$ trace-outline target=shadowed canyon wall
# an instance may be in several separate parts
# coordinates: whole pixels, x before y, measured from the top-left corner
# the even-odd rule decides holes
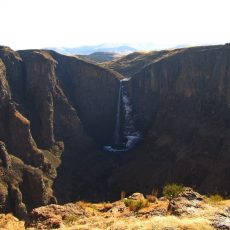
[[[3,212],[11,211],[23,219],[32,208],[51,203],[55,203],[56,199],[53,195],[53,181],[57,175],[56,168],[60,166],[59,171],[63,172],[63,167],[67,166],[69,172],[76,171],[76,165],[93,155],[101,145],[110,135],[114,124],[119,83],[117,79],[119,75],[102,68],[73,57],[66,57],[53,52],[38,50],[29,50],[16,52],[7,47],[0,47],[0,87],[1,91],[0,104],[0,136],[1,144],[0,171],[1,175],[0,184],[1,188],[0,195],[0,207]],[[68,173],[61,173],[57,180],[61,181],[59,189],[68,193],[65,186]],[[61,164],[60,156],[64,152],[62,161],[66,163]],[[87,170],[87,165],[82,167]],[[54,192],[58,197],[58,192]]]
[[[138,124],[139,128],[145,134],[144,143],[127,156],[123,166],[117,174],[113,176],[111,184],[119,183],[119,190],[125,187],[130,191],[135,190],[149,192],[153,189],[159,188],[167,182],[176,182],[195,187],[202,192],[209,193],[215,193],[219,192],[229,196],[230,189],[228,181],[230,177],[230,168],[229,170],[230,154],[229,138],[230,130],[230,106],[229,102],[230,88],[230,47],[227,45],[223,46],[199,47],[175,50],[166,56],[151,63],[130,79],[129,91],[130,95],[133,100],[133,106],[138,118]],[[131,174],[132,180],[128,179]],[[112,190],[116,188],[112,186]]]

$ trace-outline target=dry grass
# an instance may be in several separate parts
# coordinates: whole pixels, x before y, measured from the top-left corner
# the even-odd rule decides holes
[[[77,220],[77,217],[72,215],[73,216],[67,216],[63,221],[66,226],[70,226],[74,224]]]
[[[156,216],[145,220],[135,219],[131,219],[127,221],[121,220],[116,221],[114,225],[110,227],[112,228],[110,229],[125,229],[129,230],[140,229],[151,230],[149,229],[162,230],[168,228],[188,230],[209,230],[213,229],[210,225],[208,220],[207,219],[199,218],[185,218],[181,219],[177,217],[173,216],[168,216],[164,217],[160,216]]]
[[[137,200],[133,200],[128,198],[125,198],[124,201],[126,207],[130,207],[128,208],[132,211],[137,211],[148,206],[149,204],[148,205],[148,200],[144,199]]]
[[[213,195],[211,195],[211,196],[206,198],[206,202],[212,204],[210,205],[215,205],[222,204],[220,203],[224,200],[223,197],[217,194]]]
[[[94,216],[81,218],[75,221],[71,226],[67,226],[62,228],[64,230],[113,230],[163,230],[167,229],[182,230],[213,230],[215,229],[211,226],[210,217],[214,216],[216,212],[220,211],[220,209],[230,205],[230,201],[222,201],[217,208],[216,204],[213,206],[207,203],[203,203],[204,207],[192,215],[182,216],[184,217],[178,217],[170,215],[164,216],[154,216],[146,218],[145,216],[138,217],[136,216],[123,216],[103,215],[97,214]],[[85,202],[82,206],[86,206]]]
[[[24,222],[22,221],[20,221],[11,214],[0,214],[0,230],[23,230],[25,229],[24,224]]]
[[[211,226],[211,222],[214,216],[224,210],[225,208],[230,206],[230,200],[223,200],[219,202],[214,204],[207,202],[202,202],[201,207],[196,210],[193,214],[186,214],[179,217],[171,215],[164,216],[159,214],[155,215],[147,215],[154,209],[167,209],[168,205],[168,201],[163,201],[159,200],[154,203],[150,203],[149,206],[142,209],[137,212],[130,211],[129,207],[125,207],[123,201],[118,201],[114,203],[103,203],[93,204],[88,202],[80,201],[76,203],[77,206],[84,210],[85,214],[81,216],[68,216],[64,218],[62,226],[60,229],[65,230],[164,230],[168,229],[179,230],[213,230],[215,229]],[[114,212],[118,207],[122,207],[122,204],[125,209],[121,212]],[[106,210],[108,205],[108,211]]]
[[[219,201],[218,205],[204,202],[201,209],[198,209],[195,213],[191,215],[187,215],[180,217],[170,215],[164,216],[154,216],[146,218],[145,216],[138,217],[136,216],[123,216],[103,215],[97,214],[94,216],[81,218],[77,220],[72,226],[61,228],[64,230],[114,230],[163,230],[167,229],[182,230],[215,230],[211,225],[211,220],[214,215],[222,210],[226,207],[230,206],[230,200]]]
[[[167,217],[160,216],[156,216],[146,219],[133,217],[125,218],[105,218],[97,216],[92,218],[84,219],[75,222],[75,225],[68,227],[64,227],[60,229],[67,230],[92,230],[90,229],[99,230],[154,230],[161,230],[168,229],[172,228],[176,230],[212,230],[214,229],[210,224],[209,220],[201,217],[193,218],[180,218],[173,216],[165,216]]]

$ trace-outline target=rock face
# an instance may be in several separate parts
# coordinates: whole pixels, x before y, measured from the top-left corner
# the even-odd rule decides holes
[[[179,196],[171,200],[169,204],[168,211],[172,213],[171,214],[179,216],[181,215],[188,214],[192,214],[197,212],[197,209],[201,208],[202,200],[203,202],[203,197],[198,193],[194,191],[190,188],[185,188],[185,191],[180,194],[179,195]]]
[[[229,164],[230,160],[229,153],[230,149],[229,142],[229,133],[230,109],[229,105],[230,70],[229,66],[230,60],[230,50],[229,46],[211,46],[209,47],[198,47],[174,50],[166,55],[159,58],[155,59],[133,76],[129,83],[129,94],[132,99],[133,105],[133,109],[137,115],[138,125],[138,129],[145,133],[143,144],[131,153],[125,157],[124,165],[110,178],[111,190],[125,190],[129,192],[137,190],[148,194],[154,188],[162,187],[165,183],[175,182],[184,184],[190,186],[196,186],[197,190],[203,193],[221,193],[228,196],[230,189],[228,181],[230,177]],[[114,184],[118,184],[119,188],[115,188]],[[129,179],[132,174],[132,180]]]
[[[60,164],[60,157],[65,145],[64,162],[59,169],[62,174],[58,176],[56,184],[60,184],[59,190],[66,191],[66,197],[70,194],[65,186],[69,186],[68,173],[64,171],[66,166],[71,174],[76,170],[76,166],[89,157],[105,141],[109,138],[114,125],[117,96],[118,81],[119,75],[92,64],[87,63],[74,57],[66,57],[50,51],[32,50],[16,52],[7,47],[0,47],[0,176],[0,212],[12,212],[20,218],[27,218],[27,213],[34,208],[51,203],[56,203],[56,199],[53,193],[53,182],[57,174],[56,169]],[[57,197],[59,192],[55,191]],[[82,166],[86,168],[91,166]]]
[[[212,219],[212,225],[215,229],[224,230],[229,230],[230,228],[230,209],[229,207],[224,210],[224,211],[217,214],[216,215],[214,219]]]
[[[0,141],[0,157],[2,165],[2,167],[7,168],[5,169],[10,169],[11,167],[11,160],[9,155],[6,149],[4,142]]]
[[[136,192],[138,193],[133,193],[132,195],[128,197],[128,199],[135,200],[141,200],[145,199],[143,194]]]
[[[78,115],[84,126],[88,134],[98,143],[104,144],[108,141],[109,135],[113,132],[115,121],[116,107],[118,95],[119,83],[117,79],[122,77],[119,74],[111,72],[105,69],[69,56],[59,55],[56,53],[52,53],[53,56],[58,63],[62,63],[61,65],[57,65],[56,70],[58,79],[63,90],[68,99],[72,104],[72,105],[77,111]]]
[[[34,227],[37,229],[42,229],[59,228],[63,225],[63,221],[68,218],[74,217],[75,219],[84,216],[82,215],[86,215],[84,210],[76,205],[69,203],[71,204],[66,204],[62,206],[60,205],[51,205],[38,208],[34,209],[30,214],[30,218],[27,224],[30,227]]]
[[[202,192],[229,195],[230,187],[229,151],[230,125],[230,46],[213,46],[192,48],[132,55],[108,65],[113,71],[84,61],[72,56],[66,56],[50,51],[38,50],[14,51],[6,47],[0,47],[0,186],[0,211],[11,212],[24,219],[33,208],[51,203],[72,201],[79,199],[89,199],[93,201],[117,199],[123,190],[130,194],[135,191],[150,194],[153,189],[160,188],[166,183],[176,182],[195,187]],[[132,78],[127,83],[127,94],[132,102],[136,128],[144,134],[143,143],[126,153],[111,154],[102,151],[102,146],[108,143],[114,131],[120,80],[124,77],[114,70]]]

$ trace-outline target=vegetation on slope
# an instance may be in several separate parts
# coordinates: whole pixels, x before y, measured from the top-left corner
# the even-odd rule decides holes
[[[190,188],[181,187],[174,184],[165,186],[168,188],[183,188],[183,191],[170,200],[165,197],[159,197],[151,202],[146,199],[142,193],[135,193],[124,199],[111,203],[91,203],[82,201],[75,203],[62,205],[51,205],[38,208],[33,210],[30,221],[27,225],[30,230],[41,229],[51,229],[56,228],[69,230],[78,229],[87,230],[96,229],[100,230],[104,229],[111,230],[134,230],[139,229],[148,230],[152,229],[161,230],[165,229],[184,230],[204,230],[225,229],[229,229],[230,211],[230,200],[223,200],[216,204],[208,202],[205,197],[194,191]]]

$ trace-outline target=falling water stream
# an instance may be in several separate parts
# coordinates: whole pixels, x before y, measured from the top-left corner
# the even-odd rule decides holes
[[[124,83],[130,79],[128,78],[124,78],[126,79],[121,80],[119,89],[117,107],[116,120],[114,132],[112,140],[110,145],[108,145],[104,146],[104,150],[111,152],[116,152],[127,151],[131,149],[137,145],[141,140],[142,138],[141,134],[137,129],[135,125],[135,121],[132,106],[131,101],[129,97]]]

